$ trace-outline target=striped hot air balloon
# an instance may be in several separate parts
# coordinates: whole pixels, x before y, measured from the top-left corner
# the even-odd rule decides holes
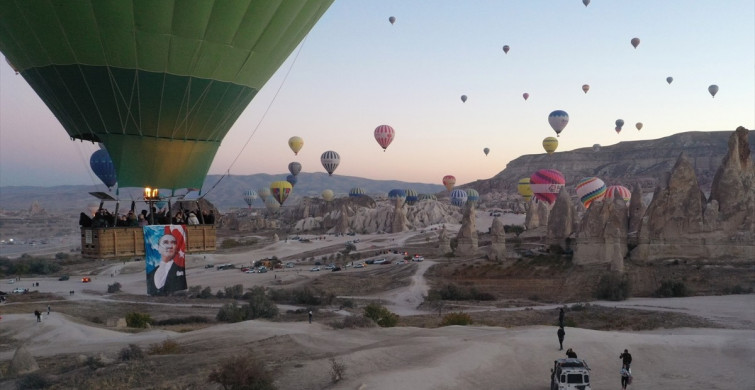
[[[363,188],[357,187],[353,187],[355,188],[351,188],[349,192],[349,197],[357,197],[362,196],[365,194],[365,190]]]
[[[606,192],[606,185],[602,180],[596,177],[586,177],[579,181],[576,186],[576,192],[581,201],[586,208],[589,208],[592,202],[602,199]]]
[[[321,163],[330,176],[331,176],[340,163],[340,157],[338,153],[334,151],[325,151],[321,156]]]
[[[462,206],[466,203],[468,198],[467,193],[465,190],[459,189],[455,189],[451,192],[450,196],[451,202],[454,206]]]
[[[467,202],[473,202],[473,203],[478,201],[480,197],[478,191],[474,189],[466,189],[467,197]]]
[[[619,198],[623,199],[627,204],[631,198],[631,191],[627,187],[619,185],[613,185],[607,187],[605,197],[607,199],[612,199]]]
[[[561,189],[565,184],[565,180],[560,171],[548,169],[541,169],[532,174],[530,178],[530,186],[533,193],[536,198],[551,205],[555,202],[557,196]]]
[[[381,125],[376,127],[374,131],[374,137],[378,143],[383,149],[385,151],[387,148],[395,138],[395,131],[391,126],[387,125]]]
[[[407,189],[406,192],[406,197],[405,202],[410,206],[414,205],[419,199],[418,194],[415,190],[411,189]]]

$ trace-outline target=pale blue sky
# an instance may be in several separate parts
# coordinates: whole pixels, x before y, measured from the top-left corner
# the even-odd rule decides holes
[[[541,139],[554,135],[546,119],[551,110],[567,110],[571,120],[561,135],[557,152],[600,144],[608,145],[623,141],[659,138],[683,131],[733,130],[738,126],[755,128],[755,3],[751,0],[625,0],[594,0],[585,8],[580,0],[461,1],[373,0],[336,0],[307,38],[295,62],[296,51],[256,97],[226,137],[209,173],[220,174],[286,173],[289,161],[300,161],[304,172],[324,171],[318,159],[325,150],[339,151],[342,161],[335,174],[440,184],[443,175],[454,174],[459,184],[495,176],[511,160],[523,154],[543,153]],[[0,186],[22,185],[99,184],[87,162],[96,145],[71,140],[23,79],[3,61],[0,65]],[[385,153],[373,139],[373,129],[383,123],[394,127],[397,137]],[[295,134],[304,138],[306,144],[297,157],[288,149],[287,139]],[[268,106],[270,110],[236,163],[231,166]],[[619,117],[627,123],[617,136],[613,124]],[[711,83],[721,88],[714,99],[706,92]],[[634,36],[642,40],[636,50],[629,43]],[[580,89],[585,82],[592,87],[586,95]],[[635,130],[635,122],[644,122],[642,131]],[[506,43],[512,48],[507,55],[501,49]],[[670,86],[665,81],[667,75],[675,78]],[[394,26],[387,21],[390,16],[397,17]],[[528,102],[522,99],[523,92],[531,94]],[[469,96],[466,104],[460,101],[461,94]],[[491,148],[488,157],[481,150]]]

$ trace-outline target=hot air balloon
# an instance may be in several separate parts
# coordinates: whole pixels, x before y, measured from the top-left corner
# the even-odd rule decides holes
[[[540,200],[552,205],[555,201],[560,190],[565,184],[565,180],[560,171],[548,169],[540,169],[530,176],[530,186],[535,197]]]
[[[712,97],[716,97],[715,96],[720,88],[718,86],[714,84],[715,85],[710,85],[708,88],[708,90]]]
[[[295,176],[297,176],[300,172],[302,168],[302,165],[298,162],[292,162],[288,164],[288,169],[291,174]]]
[[[615,122],[616,127],[615,130],[618,133],[616,134],[620,133],[624,124],[624,121],[621,119],[617,119]]]
[[[467,202],[473,202],[473,203],[478,201],[480,197],[478,191],[474,189],[466,189],[467,197]]]
[[[507,54],[509,52],[510,48],[510,46],[508,45],[504,45],[503,48],[504,53]]]
[[[257,199],[258,195],[257,194],[254,190],[246,190],[243,195],[243,199],[248,205],[251,208],[253,201]]]
[[[630,42],[631,42],[632,46],[636,49],[637,47],[640,43],[640,39],[636,37],[634,38],[632,38]]]
[[[199,2],[64,2],[57,3],[0,1],[0,50],[14,65],[56,117],[71,138],[103,143],[111,155],[120,187],[200,188],[223,138],[256,94],[298,45],[331,4],[333,0],[316,0],[296,3],[256,0],[233,2],[208,0]]]
[[[451,192],[450,196],[451,204],[455,206],[463,206],[467,201],[467,196],[468,198],[466,191],[461,189],[455,189]]]
[[[357,197],[362,196],[365,194],[365,190],[363,188],[357,187],[353,187],[349,192],[349,197]]]
[[[293,186],[291,187],[295,186],[298,181],[298,180],[297,176],[293,175],[287,175],[286,180],[288,182]]]
[[[381,125],[376,127],[374,131],[374,136],[379,145],[385,150],[390,144],[393,140],[395,136],[395,131],[391,126],[385,125]]]
[[[600,151],[601,147],[601,145],[599,144],[594,144],[593,147],[592,146],[594,152],[596,152]]]
[[[90,158],[90,167],[95,174],[105,185],[109,189],[115,185],[117,181],[116,172],[115,168],[108,152],[106,149],[99,149],[92,154]]]
[[[582,87],[582,89],[585,94],[589,91],[590,87],[588,84],[584,84]]]
[[[393,189],[389,191],[388,196],[388,197],[392,202],[396,202],[398,198],[402,204],[406,198],[406,194],[405,190],[401,189]]]
[[[631,191],[627,187],[619,185],[615,185],[607,187],[605,197],[607,199],[614,199],[619,198],[623,200],[628,203],[631,198]]]
[[[606,185],[602,180],[596,177],[586,177],[579,181],[576,186],[576,192],[581,201],[586,208],[589,208],[592,202],[602,199],[606,192]]]
[[[269,189],[270,188],[264,187],[257,189],[257,193],[259,197],[262,201],[263,203],[270,197],[271,193]]]
[[[467,96],[465,95],[461,95],[461,100],[464,104],[467,100]]]
[[[274,198],[273,197],[269,197],[264,202],[267,209],[272,212],[275,212],[279,210],[281,206],[279,202]]]
[[[672,78],[674,77],[670,77],[670,76],[666,78],[667,83],[670,84],[672,83],[674,79]]]
[[[394,16],[390,16],[388,20],[389,20],[389,22],[393,25],[395,23],[396,19]]]
[[[340,163],[340,158],[339,154],[334,151],[325,151],[321,156],[321,163],[325,169],[329,173],[330,177]]]
[[[533,194],[530,184],[530,177],[520,179],[517,185],[517,190],[519,194],[524,198],[526,202],[529,202]]]
[[[410,206],[414,205],[419,199],[418,194],[415,190],[411,189],[407,189],[406,191],[406,195],[405,202]]]
[[[590,3],[590,0],[582,0],[582,1],[586,8]]]
[[[635,126],[639,132],[643,127],[643,123],[641,122],[637,122]]]
[[[295,154],[296,155],[298,155],[298,152],[302,149],[304,142],[302,138],[298,136],[294,136],[290,138],[289,137],[288,144],[290,148]]]
[[[548,121],[550,125],[559,137],[561,131],[565,128],[568,123],[569,119],[568,115],[565,111],[559,110],[555,110],[549,114]]]
[[[273,199],[275,199],[281,206],[289,196],[293,188],[292,184],[287,181],[276,181],[270,184],[270,191]]]
[[[437,200],[437,198],[436,196],[431,194],[427,194],[423,193],[424,194],[419,194],[418,198],[420,201],[427,200]]]
[[[323,190],[321,194],[322,198],[327,202],[329,202],[333,200],[335,196],[334,192],[332,190],[328,189],[324,190]]]
[[[528,94],[530,93],[523,93],[523,95],[522,95],[525,101],[527,101],[530,95]]]
[[[489,153],[490,149],[486,147],[486,148],[483,149],[484,154],[487,156]]]
[[[548,154],[552,154],[557,148],[559,143],[557,138],[553,137],[547,137],[542,141],[542,145],[544,149]]]
[[[445,187],[448,191],[452,190],[456,182],[456,178],[451,175],[447,175],[443,177],[442,182]]]

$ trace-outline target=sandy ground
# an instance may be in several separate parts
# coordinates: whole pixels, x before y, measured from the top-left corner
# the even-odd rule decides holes
[[[564,356],[558,349],[555,327],[540,326],[515,328],[456,326],[433,329],[409,328],[334,330],[316,320],[312,325],[305,322],[287,323],[256,321],[219,325],[187,333],[156,330],[130,334],[84,325],[53,311],[51,315],[44,314],[42,323],[36,323],[32,315],[5,315],[0,323],[5,335],[23,341],[34,356],[85,353],[115,353],[130,342],[145,346],[170,338],[182,344],[211,339],[222,345],[233,345],[285,335],[300,350],[327,354],[346,364],[346,378],[331,388],[338,389],[547,389],[553,360]],[[602,305],[661,311],[678,311],[705,317],[723,325],[721,329],[664,329],[642,332],[600,331],[567,327],[565,347],[571,347],[591,365],[593,389],[619,389],[620,352],[628,348],[633,356],[634,389],[755,389],[755,295],[745,295],[659,299],[632,299],[622,302],[593,302]],[[264,248],[243,254],[195,256],[188,258],[189,285],[210,286],[214,289],[241,283],[246,287],[277,284],[278,280],[293,281],[316,277],[323,273],[309,272],[309,266],[299,265],[295,268],[260,274],[245,274],[236,270],[204,269],[204,264],[245,263],[267,256],[291,256],[316,247],[338,244],[354,237],[330,238],[309,243],[279,241]],[[132,262],[113,266],[85,285],[73,276],[69,281],[41,278],[22,280],[14,286],[30,287],[33,282],[41,282],[37,290],[57,293],[69,299],[109,299],[84,290],[105,291],[108,284],[119,281],[127,293],[144,294],[146,287],[142,262]],[[278,371],[277,380],[283,389],[318,389],[330,382],[329,361],[323,358],[304,362]],[[433,263],[431,258],[420,264],[409,286],[372,296],[388,301],[391,310],[401,315],[412,315],[428,288],[422,274]],[[412,234],[359,236],[361,246],[398,246]],[[2,352],[0,361],[12,359],[12,352]],[[363,272],[363,269],[350,269],[344,272]],[[72,289],[77,291],[72,297],[67,294]]]

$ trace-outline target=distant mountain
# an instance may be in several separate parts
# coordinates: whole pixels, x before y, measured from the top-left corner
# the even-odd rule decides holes
[[[104,186],[72,185],[70,186],[38,187],[34,186],[0,187],[0,209],[11,210],[28,209],[36,200],[42,208],[48,211],[86,210],[89,204],[99,202],[89,192],[104,191]],[[421,183],[413,183],[391,180],[374,180],[358,177],[337,175],[329,176],[325,173],[307,173],[303,172],[298,175],[298,181],[287,203],[293,204],[301,197],[319,197],[324,189],[331,189],[339,196],[346,196],[352,187],[362,187],[367,194],[376,195],[386,194],[393,188],[413,189],[420,193],[434,194],[445,189],[440,185]],[[223,212],[233,208],[243,208],[247,206],[243,199],[243,193],[248,190],[257,191],[261,188],[268,188],[271,182],[285,179],[288,173],[275,175],[265,174],[223,176],[219,175],[208,175],[203,186],[203,192],[208,200]],[[129,200],[142,198],[142,188],[125,188],[120,190],[121,208],[130,207]],[[252,206],[263,208],[263,204],[258,198]],[[140,201],[136,209],[147,208]],[[186,190],[181,190],[176,195],[184,194]],[[113,210],[114,205],[107,205],[108,209]]]

